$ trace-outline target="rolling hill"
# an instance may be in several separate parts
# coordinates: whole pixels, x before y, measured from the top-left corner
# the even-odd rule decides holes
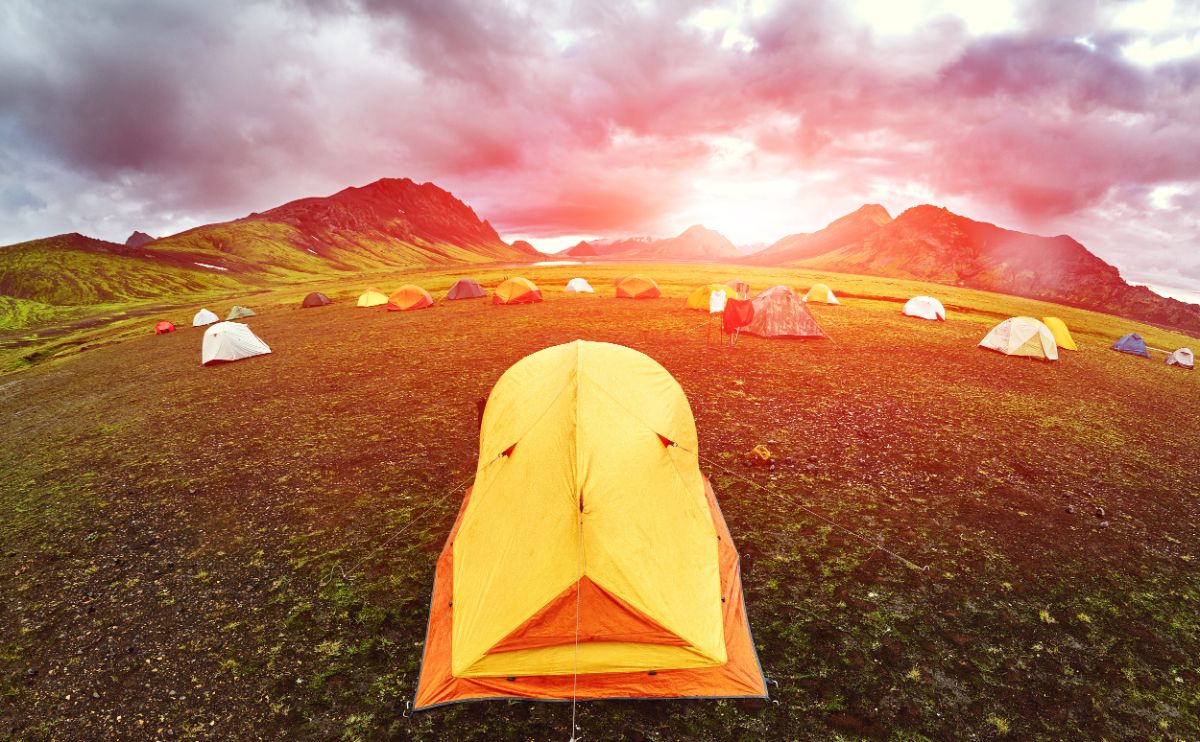
[[[137,232],[123,245],[72,233],[0,247],[0,296],[9,297],[0,326],[24,326],[26,318],[46,315],[48,310],[31,311],[31,307],[79,306],[155,299],[242,288],[337,273],[428,265],[527,261],[541,254],[527,244],[508,246],[486,220],[481,220],[470,207],[433,183],[418,184],[408,179],[384,179],[360,188],[350,187],[329,197],[305,198],[236,220],[203,226],[156,240]]]
[[[656,260],[709,261],[731,260],[741,256],[741,252],[720,233],[695,224],[676,237],[661,239],[640,237],[610,241],[583,241],[561,253],[573,257],[591,257],[621,260]]]
[[[1107,312],[1196,333],[1200,331],[1200,306],[1158,296],[1145,287],[1129,285],[1116,269],[1069,236],[1044,237],[1010,230],[957,215],[943,208],[927,205],[912,207],[892,221],[881,207],[869,204],[814,233],[790,236],[745,260],[760,265],[788,265],[818,270],[930,281],[1045,300]]]

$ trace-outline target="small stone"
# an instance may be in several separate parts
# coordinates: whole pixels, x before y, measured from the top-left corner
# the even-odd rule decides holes
[[[1103,521],[1098,525],[1102,528],[1107,528],[1111,527],[1109,521],[1105,520],[1106,521]]]

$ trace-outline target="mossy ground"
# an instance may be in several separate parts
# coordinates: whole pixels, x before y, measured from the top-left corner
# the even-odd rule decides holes
[[[200,330],[187,327],[194,305],[91,328],[91,344],[0,378],[0,731],[16,739],[567,739],[570,709],[560,704],[480,703],[406,716],[419,665],[433,566],[462,496],[449,487],[471,476],[477,451],[475,402],[514,361],[548,345],[580,338],[624,343],[656,358],[681,382],[694,410],[708,472],[741,553],[749,618],[775,701],[761,708],[720,701],[587,703],[578,712],[586,739],[1194,739],[1200,736],[1200,437],[1200,377],[1106,349],[1114,337],[1136,328],[1156,347],[1173,349],[1188,339],[1103,315],[966,290],[847,276],[712,267],[590,265],[470,270],[486,286],[520,271],[540,282],[548,302],[511,308],[471,299],[404,314],[356,309],[352,298],[370,283],[388,291],[413,281],[439,294],[456,276],[441,272],[377,275],[235,297],[209,307],[222,315],[235,300],[260,312],[248,322],[275,353],[220,367],[199,367]],[[701,314],[681,308],[688,288],[737,273],[754,284],[830,282],[845,305],[812,308],[831,341],[769,341],[745,336],[733,350],[717,344]],[[1082,349],[1053,364],[1005,357],[974,346],[1002,315],[1054,313],[1066,319]],[[636,269],[660,279],[667,297],[648,301],[613,300],[610,278]],[[951,314],[945,325],[901,317],[898,300],[916,293],[939,294]],[[918,572],[811,516],[808,507],[928,568]],[[763,442],[781,458],[773,469],[746,466],[741,454]],[[590,278],[599,295],[567,299],[559,289],[576,273]],[[337,300],[330,307],[296,310],[300,297],[318,287]],[[148,334],[160,314],[182,328],[169,336]]]

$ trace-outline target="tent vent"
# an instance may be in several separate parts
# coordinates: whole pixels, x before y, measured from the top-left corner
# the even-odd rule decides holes
[[[657,671],[655,670],[650,670],[649,672],[648,670],[648,675],[653,676],[657,675]]]
[[[676,445],[675,442],[660,434],[656,434],[664,446],[665,447],[670,447]]]
[[[500,457],[511,457],[512,453],[515,448],[516,442],[501,452]]]

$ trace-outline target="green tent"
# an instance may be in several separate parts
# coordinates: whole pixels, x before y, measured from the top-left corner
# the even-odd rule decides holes
[[[232,320],[256,316],[256,314],[252,309],[238,305],[236,305],[231,308],[225,320]]]

